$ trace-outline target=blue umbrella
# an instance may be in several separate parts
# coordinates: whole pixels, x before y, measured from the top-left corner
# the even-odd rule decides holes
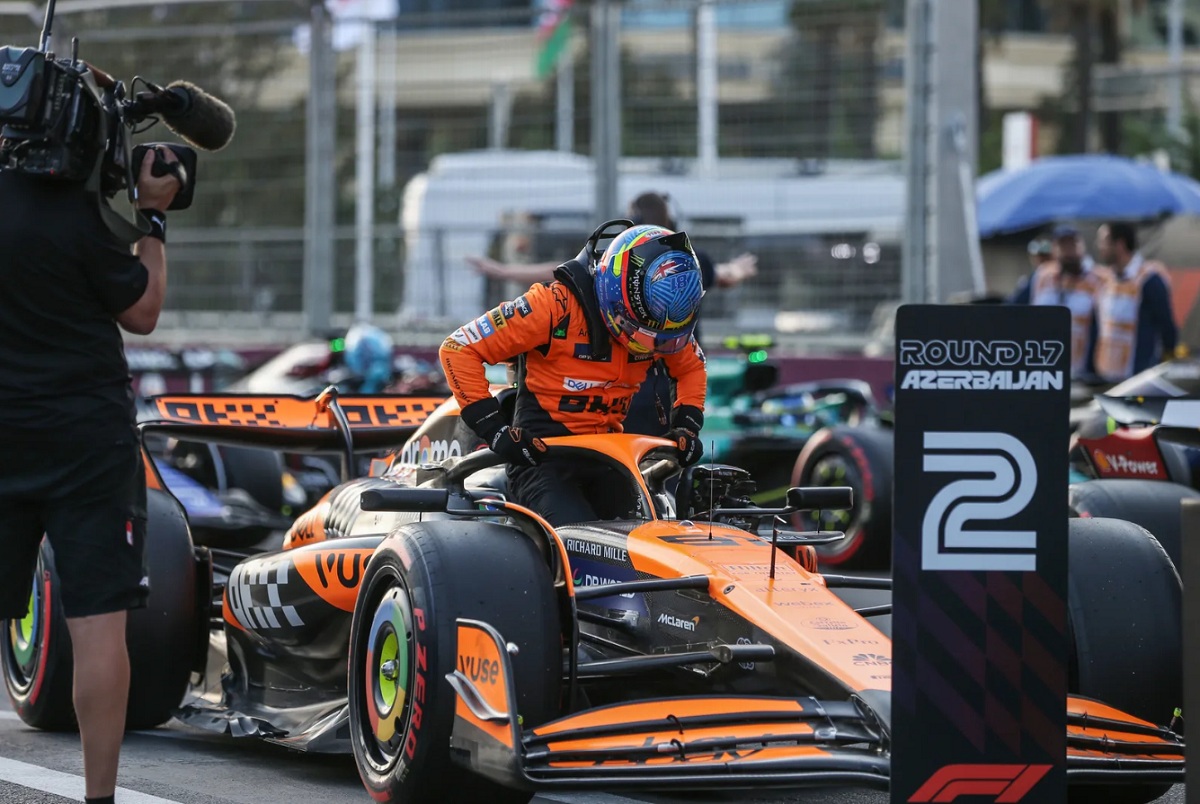
[[[977,217],[981,237],[1017,232],[1057,221],[1119,219],[1151,219],[1173,214],[1200,214],[1200,183],[1179,174],[1161,171],[1152,165],[1110,155],[1074,155],[1040,158],[1024,169],[995,171],[980,178],[977,184]]]

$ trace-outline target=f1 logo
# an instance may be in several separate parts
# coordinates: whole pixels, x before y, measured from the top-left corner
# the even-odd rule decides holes
[[[1032,531],[965,529],[967,522],[1006,520],[1022,512],[1032,499],[1037,485],[1037,471],[1031,452],[1015,437],[1001,432],[925,432],[923,471],[975,476],[950,482],[935,495],[926,510],[922,525],[922,569],[938,571],[1036,571],[1036,534]]]
[[[961,796],[993,796],[993,801],[999,804],[1014,804],[1021,801],[1025,796],[1050,769],[1052,765],[990,764],[956,764],[946,766],[935,772],[907,801],[913,804],[921,804],[931,802],[952,802]]]

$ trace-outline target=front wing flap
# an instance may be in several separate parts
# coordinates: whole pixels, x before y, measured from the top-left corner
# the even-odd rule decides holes
[[[457,694],[456,715],[451,744],[456,760],[476,772],[506,785],[527,788],[628,788],[797,787],[813,785],[858,785],[887,789],[889,761],[883,729],[870,713],[849,702],[822,702],[812,698],[710,697],[658,699],[592,709],[523,731],[514,696],[511,665],[503,638],[487,624],[470,620],[458,620],[458,669],[446,677]]]
[[[887,713],[872,709],[887,703],[864,697],[856,702],[740,696],[686,697],[640,701],[591,709],[525,730],[516,704],[508,644],[489,624],[461,618],[457,624],[457,669],[446,677],[458,696],[451,745],[455,761],[477,773],[514,788],[688,789],[849,785],[887,789],[890,770]],[[1180,735],[1089,699],[1073,696],[1068,699],[1067,769],[1069,784],[1164,784],[1184,781],[1184,742]]]
[[[1115,784],[1180,783],[1184,781],[1184,741],[1180,735],[1090,699],[1073,696],[1068,699],[1067,712],[1068,725],[1067,742],[1068,746],[1067,769],[1069,782]]]

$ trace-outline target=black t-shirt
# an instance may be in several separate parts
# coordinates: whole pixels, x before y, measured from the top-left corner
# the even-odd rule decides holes
[[[104,226],[94,201],[80,184],[59,183],[0,171],[0,438],[11,441],[26,440],[65,442],[101,438],[127,438],[133,435],[134,409],[131,380],[115,316],[132,306],[146,292],[148,269]]]

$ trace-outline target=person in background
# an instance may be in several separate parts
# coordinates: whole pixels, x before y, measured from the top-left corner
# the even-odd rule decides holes
[[[1068,307],[1071,312],[1071,372],[1074,379],[1090,376],[1094,370],[1092,364],[1095,340],[1095,320],[1096,298],[1101,282],[1100,276],[1085,252],[1082,239],[1076,229],[1070,226],[1058,226],[1052,234],[1052,259],[1041,264],[1030,278],[1027,303],[1035,305],[1058,305]]]
[[[469,256],[465,260],[481,274],[492,278],[526,284],[551,281],[559,262],[544,262],[524,264],[503,262],[483,256]],[[706,289],[713,287],[727,288],[735,286],[757,274],[757,257],[749,253],[743,253],[726,262],[717,264],[702,249],[695,249],[696,256],[700,261]],[[678,231],[679,225],[671,213],[669,195],[653,192],[646,192],[634,198],[630,203],[628,214],[635,225],[650,224]]]
[[[1145,259],[1137,249],[1137,235],[1133,225],[1125,222],[1111,222],[1100,226],[1097,235],[1097,253],[1107,270],[1097,297],[1095,370],[1107,382],[1119,382],[1175,355],[1178,333],[1172,310],[1169,275],[1162,263]]]
[[[1053,260],[1053,245],[1050,239],[1043,237],[1039,237],[1029,242],[1027,249],[1031,270],[1020,278],[1016,287],[1008,299],[1008,303],[1019,304],[1029,304],[1032,280],[1038,269],[1043,265]]]
[[[389,386],[394,377],[394,344],[392,338],[379,327],[360,322],[353,325],[346,333],[343,360],[347,369],[353,374],[352,385],[356,393],[369,394],[382,392]]]
[[[655,359],[647,377],[634,397],[625,420],[625,432],[664,436],[670,429],[670,415],[674,402],[674,382],[662,360]],[[706,291],[714,286],[725,288],[733,287],[757,274],[757,259],[754,254],[744,253],[725,263],[715,264],[709,255],[701,249],[693,249],[701,270],[703,287]],[[499,279],[531,284],[551,281],[559,263],[507,264],[484,257],[467,257],[467,262],[483,275]],[[669,196],[661,193],[644,192],[630,202],[628,215],[635,225],[655,225],[677,232],[680,227],[671,212]],[[700,341],[700,331],[698,326],[694,336]]]

